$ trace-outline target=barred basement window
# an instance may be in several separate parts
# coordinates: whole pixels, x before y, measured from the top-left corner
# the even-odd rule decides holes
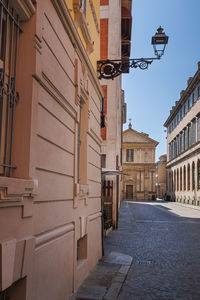
[[[15,108],[18,101],[18,94],[16,91],[16,82],[17,64],[18,48],[19,32],[20,34],[19,18],[14,9],[10,9],[9,5],[10,1],[0,0],[0,68],[0,176],[12,176],[12,172],[14,167],[12,163],[13,149],[14,127]]]

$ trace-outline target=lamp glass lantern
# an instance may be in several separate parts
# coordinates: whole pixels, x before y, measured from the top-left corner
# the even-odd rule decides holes
[[[154,52],[156,56],[160,59],[163,54],[164,54],[165,48],[168,43],[168,36],[163,32],[163,28],[160,26],[157,30],[156,34],[152,37],[152,44],[154,48]]]

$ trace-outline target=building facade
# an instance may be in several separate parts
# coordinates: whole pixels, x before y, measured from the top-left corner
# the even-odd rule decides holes
[[[123,176],[123,189],[124,199],[139,200],[150,200],[155,199],[155,195],[156,175],[155,152],[158,142],[152,139],[146,133],[140,133],[135,130],[133,130],[131,124],[129,124],[129,128],[123,132],[123,171],[126,175]]]
[[[122,127],[125,122],[125,114],[126,106],[124,102],[124,93],[121,86],[121,75],[111,80],[101,79],[101,83],[104,94],[104,103],[105,125],[102,129],[101,134],[103,140],[102,149],[102,167],[107,169],[116,170],[122,170]],[[130,55],[130,45],[132,21],[131,12],[132,0],[124,0],[120,1],[112,0],[101,0],[100,17],[100,31],[101,39],[100,56],[101,60],[112,59],[110,60],[128,59]],[[103,180],[110,183],[108,184],[112,186],[112,224],[113,228],[117,228],[117,216],[120,203],[120,184],[121,176],[112,174],[105,176]],[[128,68],[125,72],[129,72]]]
[[[166,199],[167,189],[167,171],[166,167],[167,163],[167,156],[166,154],[159,157],[159,161],[157,162],[156,163],[156,197],[160,198],[161,199]]]
[[[187,88],[180,93],[180,98],[171,109],[170,114],[164,125],[167,129],[167,153],[168,185],[168,192],[172,199],[179,202],[197,205],[200,205],[200,100],[200,63],[198,63],[198,69],[194,77],[190,77],[188,80]]]
[[[54,0],[22,0],[9,1],[0,0],[0,74],[0,116],[0,267],[0,298],[18,300],[66,300],[77,288],[97,262],[101,256],[101,178],[100,149],[101,145],[100,112],[103,92],[96,74],[96,62],[100,57],[100,1]]]

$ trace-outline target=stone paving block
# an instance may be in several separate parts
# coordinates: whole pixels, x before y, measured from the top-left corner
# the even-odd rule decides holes
[[[126,274],[127,274],[130,267],[129,265],[122,265],[119,270],[119,273]]]
[[[86,286],[81,286],[81,287],[71,298],[71,300],[102,300],[107,290],[107,288],[102,286],[92,285],[93,286],[84,285]]]
[[[105,295],[103,299],[104,300],[115,300],[117,297],[119,293],[121,288],[121,284],[120,284],[116,282],[115,282],[113,283],[112,283],[109,289]]]
[[[128,255],[121,253],[113,251],[112,251],[108,256],[104,258],[105,263],[106,262],[115,263],[123,265],[128,265],[130,266],[132,262],[132,257]]]

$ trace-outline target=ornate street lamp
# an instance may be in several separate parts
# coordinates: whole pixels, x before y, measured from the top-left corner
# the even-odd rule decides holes
[[[164,54],[165,48],[168,42],[168,36],[163,32],[163,28],[160,26],[157,30],[156,34],[152,37],[152,43],[156,57],[152,58],[146,58],[130,59],[112,60],[106,59],[108,60],[103,60],[97,61],[97,71],[99,75],[98,78],[100,79],[104,78],[105,79],[113,79],[121,74],[126,72],[129,68],[138,68],[138,67],[143,70],[148,68],[148,67],[153,61],[154,60],[159,60]]]

